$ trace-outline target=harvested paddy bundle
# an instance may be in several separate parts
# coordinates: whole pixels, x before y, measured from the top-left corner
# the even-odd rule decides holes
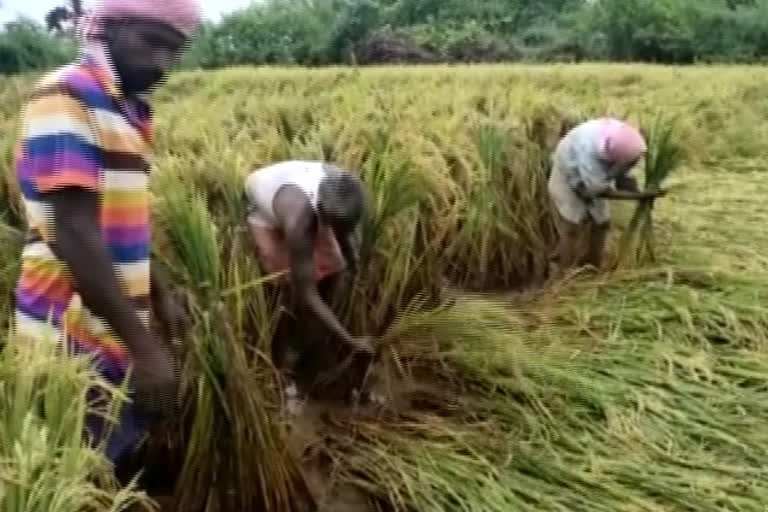
[[[683,156],[682,147],[674,139],[674,121],[666,120],[659,115],[646,138],[648,142],[648,150],[645,156],[644,177],[644,187],[646,191],[652,191],[659,190],[664,182],[680,163]],[[653,212],[656,197],[639,200],[628,226],[621,239],[619,257],[619,263],[637,262],[641,261],[646,257],[651,261],[655,261],[653,225]]]
[[[185,407],[182,434],[185,455],[176,488],[176,503],[180,510],[193,511],[264,510],[286,512],[303,510],[312,500],[298,466],[286,451],[278,430],[270,419],[268,392],[270,388],[268,379],[251,366],[246,344],[234,334],[242,330],[239,312],[230,313],[222,297],[242,294],[242,287],[237,285],[231,290],[225,290],[228,274],[221,256],[219,235],[207,208],[207,200],[203,194],[173,179],[165,190],[164,211],[174,254],[169,260],[177,271],[178,279],[187,291],[194,327],[184,349],[183,392]],[[244,310],[241,299],[239,311]]]

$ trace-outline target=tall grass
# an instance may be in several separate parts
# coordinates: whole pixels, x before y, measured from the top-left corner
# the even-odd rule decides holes
[[[151,504],[143,493],[137,491],[134,484],[120,490],[113,478],[111,464],[100,450],[87,446],[83,435],[86,412],[105,415],[109,421],[114,421],[114,412],[126,398],[124,393],[99,377],[88,359],[66,355],[52,337],[33,341],[13,336],[0,353],[0,509],[4,512],[30,512],[53,511],[69,512],[98,511],[120,512],[137,503],[149,511]],[[112,397],[108,410],[93,408],[86,395],[92,388],[108,392]]]
[[[452,412],[443,407],[450,386],[437,394],[431,411],[372,420],[350,420],[334,431],[333,448],[343,454],[343,477],[398,510],[448,511],[561,510],[760,510],[768,494],[765,471],[767,430],[759,426],[768,413],[762,397],[768,368],[765,347],[768,310],[748,303],[752,285],[736,276],[701,274],[693,271],[667,274],[649,271],[625,275],[608,283],[592,282],[565,289],[555,299],[546,293],[528,303],[508,304],[480,299],[464,300],[451,309],[412,318],[397,334],[406,347],[418,340],[437,340],[441,357],[465,384]],[[719,283],[728,283],[728,290],[716,291]]]
[[[688,69],[588,65],[568,68],[503,66],[296,70],[236,70],[178,74],[157,94],[157,156],[154,178],[154,252],[188,296],[194,319],[190,335],[183,343],[185,413],[165,436],[182,461],[176,496],[180,510],[295,510],[311,500],[297,459],[288,455],[279,417],[280,402],[268,358],[277,312],[244,231],[243,179],[252,168],[288,158],[326,159],[360,174],[370,190],[370,207],[362,232],[362,270],[335,305],[353,333],[379,335],[385,379],[394,399],[372,418],[328,413],[307,453],[321,453],[330,469],[326,484],[346,482],[364,490],[374,508],[399,511],[616,510],[762,510],[766,501],[765,374],[766,290],[763,227],[766,216],[751,193],[732,194],[749,203],[751,214],[740,218],[717,200],[736,205],[736,197],[714,195],[707,189],[665,204],[656,234],[667,243],[660,259],[672,268],[609,276],[513,300],[466,299],[463,292],[453,306],[446,305],[445,277],[457,288],[495,289],[535,282],[543,276],[554,235],[546,188],[549,154],[564,128],[577,119],[633,111],[641,118],[661,103],[682,113],[673,137],[693,154],[686,168],[707,180],[716,177],[698,166],[717,165],[757,188],[768,134],[768,112],[762,103],[744,104],[744,93],[763,83],[762,72],[740,68]],[[0,268],[6,264],[11,284],[18,247],[0,247]],[[744,234],[718,231],[722,218],[743,222]],[[692,271],[679,271],[694,249],[707,254]],[[732,118],[756,120],[748,137]],[[731,271],[709,273],[710,257]],[[3,132],[13,120],[1,104]],[[9,152],[0,170],[11,176]],[[680,83],[697,85],[682,96]]]
[[[269,510],[303,510],[311,498],[298,466],[287,453],[278,429],[270,420],[270,402],[274,402],[274,396],[270,396],[270,379],[253,368],[254,359],[235,333],[243,326],[236,323],[238,309],[228,310],[222,301],[227,275],[221,256],[220,240],[203,193],[179,180],[169,185],[164,194],[166,219],[174,256],[171,264],[181,274],[183,287],[188,291],[195,327],[186,347],[184,391],[190,428],[182,434],[186,451],[176,493],[177,506],[186,511]],[[255,358],[256,363],[263,364],[263,358]]]

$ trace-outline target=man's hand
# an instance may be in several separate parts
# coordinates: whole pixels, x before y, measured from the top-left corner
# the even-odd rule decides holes
[[[167,346],[153,337],[148,335],[148,339],[141,343],[139,348],[133,356],[133,377],[135,389],[135,400],[136,406],[152,418],[169,418],[174,414],[177,404],[179,366]]]
[[[160,270],[153,262],[151,269],[151,282],[152,298],[155,311],[158,316],[166,335],[172,339],[184,336],[188,323],[187,306],[183,296],[181,296],[173,291],[166,276]]]
[[[655,198],[664,197],[667,193],[667,191],[663,189],[649,189],[651,190],[646,190],[642,192],[643,195],[645,199],[651,199]]]
[[[346,271],[350,277],[354,277],[357,276],[358,272],[359,269],[357,260],[354,258],[350,258],[348,259],[347,260],[347,264]]]
[[[630,175],[622,175],[615,179],[616,185],[616,189],[631,192],[638,192],[639,190],[635,177]]]
[[[367,336],[360,336],[356,337],[352,337],[348,344],[351,349],[356,353],[371,355],[375,353],[375,347],[374,338]]]
[[[353,277],[357,275],[359,268],[359,244],[353,232],[345,233],[339,233],[334,229],[335,234],[343,256],[347,264],[346,271],[349,275]]]

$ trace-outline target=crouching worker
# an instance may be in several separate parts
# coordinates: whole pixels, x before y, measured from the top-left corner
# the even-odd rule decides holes
[[[357,176],[321,162],[303,161],[287,161],[255,170],[246,178],[246,193],[249,204],[248,226],[258,258],[268,273],[285,272],[286,280],[292,285],[287,303],[289,330],[278,330],[273,348],[274,362],[286,380],[289,398],[297,396],[297,379],[311,383],[312,376],[305,374],[317,372],[317,368],[306,368],[324,358],[311,355],[319,353],[314,345],[318,335],[309,327],[313,322],[341,343],[342,352],[373,355],[373,345],[368,337],[353,337],[342,325],[327,303],[343,270],[356,271],[357,261],[353,234],[361,220],[365,206],[363,185]]]
[[[609,199],[640,200],[663,196],[665,191],[639,191],[635,179],[628,174],[646,152],[646,143],[640,132],[634,127],[620,120],[608,118],[600,118],[587,121],[573,128],[559,142],[552,157],[553,166],[548,185],[549,193],[558,213],[560,237],[554,258],[562,269],[586,263],[599,268],[610,223]],[[578,250],[582,226],[589,222],[589,243],[585,260],[580,260]]]

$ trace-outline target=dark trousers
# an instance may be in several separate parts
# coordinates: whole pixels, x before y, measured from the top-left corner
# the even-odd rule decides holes
[[[273,339],[272,348],[273,362],[283,376],[292,380],[305,392],[329,398],[344,395],[355,382],[359,367],[363,362],[356,359],[337,381],[325,386],[317,381],[324,373],[332,370],[344,361],[350,354],[349,350],[340,343],[314,314],[305,307],[289,285],[283,285],[280,290],[283,310]],[[322,299],[333,309],[333,296],[343,283],[340,274],[326,278],[318,283],[318,291]]]

